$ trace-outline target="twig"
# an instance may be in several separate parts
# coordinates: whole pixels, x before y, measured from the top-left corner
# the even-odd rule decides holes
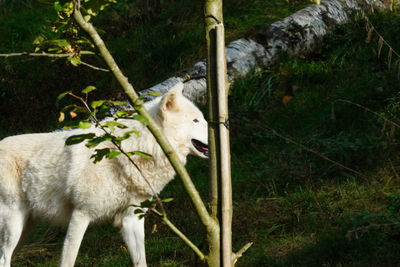
[[[332,163],[332,164],[340,167],[356,174],[364,177],[364,174],[351,168],[346,166],[341,163],[331,159],[328,157],[324,155],[319,152],[305,146],[306,145],[301,144],[294,140],[277,132],[277,131],[267,126],[262,126],[258,124],[257,124],[259,128],[271,131],[272,133],[278,137],[296,145],[296,146],[300,147],[305,150],[316,155],[321,158],[327,161]]]
[[[395,168],[390,158],[389,161],[390,165],[392,169],[392,170],[398,180],[400,178],[398,173]]]
[[[389,119],[388,119],[384,116],[372,110],[367,107],[363,106],[359,104],[348,100],[342,99],[338,99],[332,102],[333,106],[335,102],[342,102],[350,104],[360,108],[377,116],[383,119],[384,121],[389,123],[398,128],[400,128],[400,125],[393,121]]]
[[[19,52],[21,53],[12,53],[0,54],[0,57],[8,57],[23,56],[42,57],[50,57],[61,58],[74,56],[74,53],[65,53],[57,54],[41,52],[39,53]],[[91,51],[80,51],[79,54],[84,55],[95,55],[97,54]]]
[[[347,231],[346,236],[346,238],[351,241],[354,236],[356,240],[357,238],[358,240],[360,232],[362,234],[363,234],[367,232],[371,229],[377,229],[387,227],[395,227],[400,225],[400,222],[395,222],[391,223],[375,224],[371,224],[367,226],[358,227],[354,229]]]
[[[232,261],[234,265],[241,256],[242,258],[242,256],[254,243],[252,242],[250,242],[248,243],[240,249],[237,253],[233,253],[232,256]]]
[[[107,69],[102,68],[94,66],[85,62],[83,62],[82,59],[79,63],[86,66],[91,68],[97,70],[105,72],[109,72],[109,70]]]
[[[163,222],[182,240],[199,256],[200,260],[204,261],[206,258],[206,257],[195,244],[192,243],[179,229],[170,221],[165,213],[161,213],[157,210],[154,208],[150,209],[157,215],[162,218]]]

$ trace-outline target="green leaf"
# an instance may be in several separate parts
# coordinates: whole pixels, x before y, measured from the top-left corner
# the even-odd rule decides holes
[[[60,12],[62,12],[64,8],[62,7],[59,1],[55,1],[54,3],[54,7],[55,11]]]
[[[95,149],[96,153],[91,156],[91,158],[94,158],[94,163],[96,163],[100,161],[105,157],[109,159],[113,159],[118,156],[121,155],[121,152],[116,150],[110,150],[109,148],[106,148],[102,149]]]
[[[95,47],[93,43],[88,39],[83,36],[80,36],[80,39],[75,42],[78,44],[86,44],[90,45],[93,49]],[[76,29],[73,30],[76,30],[76,34],[78,33]]]
[[[148,119],[144,117],[145,116],[138,114],[137,114],[133,115],[133,117],[134,119],[139,121],[143,124],[147,126],[149,123]]]
[[[99,0],[95,1],[90,1],[86,3],[85,4],[85,10],[89,15],[94,16],[98,15],[100,11],[101,11],[111,3],[116,3],[116,1],[114,0]]]
[[[96,89],[96,87],[94,86],[88,86],[83,90],[82,91],[83,94],[87,94]]]
[[[110,153],[110,149],[109,148],[105,148],[103,149],[96,149],[95,152],[97,152],[90,157],[94,159],[94,161],[92,162],[96,163],[100,161],[106,156]]]
[[[168,198],[160,200],[164,203],[167,203],[173,201],[173,198]]]
[[[80,143],[87,139],[90,139],[94,137],[96,135],[93,133],[90,133],[86,134],[74,135],[67,138],[65,143],[67,144],[65,145],[72,145]]]
[[[68,59],[72,65],[76,67],[77,66],[80,64],[80,60],[81,61],[79,56],[71,56],[73,57],[68,57]]]
[[[113,121],[105,121],[107,122],[101,125],[102,127],[106,127],[110,129],[112,133],[113,132],[115,131],[115,127],[122,128],[126,128],[128,127],[123,124]],[[119,141],[117,138],[116,141]],[[125,137],[124,139],[126,139]]]
[[[122,153],[119,151],[114,150],[110,152],[106,155],[107,158],[112,159],[120,155]]]
[[[135,209],[134,212],[134,214],[145,214],[145,211],[141,209]]]
[[[96,147],[99,144],[106,141],[112,141],[113,139],[113,137],[112,136],[108,134],[103,134],[105,135],[88,140],[88,142],[86,144],[87,147],[90,148]]]
[[[68,95],[72,93],[72,91],[68,91],[64,92],[59,95],[58,96],[56,102],[58,102],[67,95]]]
[[[137,113],[133,110],[122,110],[117,112],[116,111],[116,116],[119,118],[124,118],[132,116],[130,115]]]
[[[54,1],[54,5],[53,5],[55,10],[60,18],[64,18],[61,16],[61,12],[63,12],[68,15],[68,16],[72,14],[72,12],[73,6],[72,1],[68,1],[62,0],[60,1]],[[45,1],[48,3],[51,1]],[[39,0],[39,2],[41,1],[43,0]]]
[[[93,125],[88,121],[80,121],[78,125],[79,128],[83,129],[87,129],[91,127]]]
[[[91,104],[92,108],[95,109],[101,106],[105,103],[105,100],[96,100],[98,101],[93,101]]]
[[[100,126],[107,127],[111,127],[109,128],[114,127],[123,128],[127,128],[127,126],[121,123],[119,123],[115,121],[106,121],[106,123]]]
[[[118,111],[117,113],[116,111],[116,116],[120,118],[123,117],[128,117],[129,115],[130,114],[126,111]]]
[[[157,200],[156,199],[151,199],[153,200],[146,200],[140,203],[140,207],[143,208],[154,208],[152,207],[156,205],[156,203]]]
[[[151,158],[152,156],[153,155],[144,152],[138,151],[134,151],[134,154],[145,158]]]
[[[131,134],[134,134],[139,137],[140,136],[140,132],[139,131],[131,130],[133,131],[128,131],[124,133],[124,136],[129,137],[130,137]]]
[[[70,44],[69,43],[66,39],[59,39],[55,40],[52,40],[51,42],[59,46],[66,47]]]
[[[143,99],[144,98],[145,98],[150,95],[151,96],[160,96],[162,95],[158,92],[152,92],[144,94],[143,94],[139,96],[139,100]]]
[[[139,132],[137,131],[127,131],[129,132],[125,132],[123,136],[117,137],[116,137],[112,140],[115,140],[113,141],[119,144],[120,143],[124,140],[128,139],[131,135],[133,133],[137,135],[138,136],[139,136]]]
[[[115,106],[127,106],[127,103],[123,101],[110,101],[108,102]]]
[[[64,123],[63,129],[65,130],[77,128],[79,127],[78,124],[78,122],[74,122],[76,121],[72,122],[68,122]]]
[[[139,156],[146,158],[151,158],[152,156],[153,155],[140,151],[134,151],[132,152],[131,152],[126,153],[130,156],[136,155]]]
[[[157,92],[151,92],[149,93],[148,94],[148,95],[157,96],[161,96],[161,93]]]
[[[84,20],[87,22],[89,22],[91,18],[91,16],[87,14],[88,15],[84,15]],[[83,7],[82,9],[81,7],[81,11],[84,11]]]
[[[62,49],[61,49],[57,47],[55,48],[48,48],[47,51],[50,52],[56,52],[54,53],[59,54],[63,52]]]

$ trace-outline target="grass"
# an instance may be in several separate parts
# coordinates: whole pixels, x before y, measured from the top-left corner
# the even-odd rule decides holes
[[[363,22],[359,20],[353,25],[341,26],[321,44],[321,49],[313,54],[301,59],[284,59],[274,68],[252,73],[233,84],[230,97],[233,195],[234,207],[233,234],[235,250],[251,240],[254,244],[239,261],[236,266],[396,266],[400,261],[400,178],[399,129],[391,127],[379,117],[352,104],[336,101],[342,99],[362,105],[393,121],[400,122],[399,80],[393,70],[389,70],[386,61],[387,50],[382,49],[382,58],[377,59],[377,40],[365,45],[366,34]],[[122,13],[131,20],[110,17],[100,22],[117,27],[115,32],[126,35],[119,37],[107,36],[121,59],[127,54],[124,69],[137,68],[136,64],[150,64],[146,72],[155,73],[150,68],[156,68],[158,77],[145,75],[143,84],[159,79],[197,59],[201,49],[191,42],[195,37],[177,36],[178,44],[164,39],[185,25],[194,29],[191,35],[200,35],[193,23],[196,3],[188,2],[183,5],[189,11],[177,16],[173,11],[173,1],[166,1],[165,13],[154,15]],[[85,235],[76,266],[128,266],[130,259],[117,230],[109,225],[92,226]],[[150,266],[201,266],[192,252],[164,225],[154,216],[148,216],[146,226],[147,257]],[[60,256],[64,230],[50,227],[43,221],[30,238],[28,244],[14,260],[14,266],[55,266]],[[205,252],[204,232],[180,183],[174,180],[162,193],[164,197],[174,196],[175,200],[166,205],[172,221]],[[251,35],[252,31],[273,17],[266,7],[272,2],[239,0],[227,4],[229,12],[225,16],[228,26],[228,39],[245,33]],[[16,132],[49,129],[57,125],[41,123],[52,107],[43,110],[41,116],[32,119],[32,124],[14,122],[14,126],[7,125],[14,113],[25,112],[24,117],[31,117],[38,113],[24,110],[29,97],[38,97],[39,92],[19,92],[15,86],[5,89],[8,108],[11,102],[22,109],[12,109],[7,118],[0,119],[0,134],[12,134]],[[400,51],[400,18],[398,14],[376,14],[370,19],[396,51]],[[207,199],[207,161],[190,158],[188,168],[202,196]],[[52,72],[45,70],[38,76],[28,76],[33,85],[46,85],[54,72],[67,73],[71,77],[82,74],[63,67],[64,62],[54,64]],[[23,74],[17,70],[2,76],[8,82],[23,84]],[[160,36],[160,42],[171,50],[171,55],[162,55],[157,44],[145,48],[155,37]],[[140,38],[135,38],[129,29],[137,22],[143,21],[147,24],[135,29]],[[230,20],[246,12],[250,13],[242,22]],[[155,66],[151,65],[156,59],[165,56],[166,63]],[[132,49],[118,50],[125,42],[132,43]],[[276,2],[283,15],[291,10]],[[173,26],[167,27],[158,25],[170,18]],[[148,57],[128,61],[140,52]],[[183,50],[180,63],[176,59],[176,50]],[[55,85],[61,87],[69,79],[61,78]],[[326,160],[322,155],[349,168],[345,168]],[[150,28],[165,34],[147,34]],[[136,44],[136,39],[144,39],[144,44]],[[117,8],[130,10],[129,6],[121,6]],[[26,66],[28,71],[36,63]],[[85,79],[85,85],[94,81]],[[37,106],[54,103],[48,101]],[[45,60],[39,64],[51,63]],[[9,65],[15,69],[15,62]]]

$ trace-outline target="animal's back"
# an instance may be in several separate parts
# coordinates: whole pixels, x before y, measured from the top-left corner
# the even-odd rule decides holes
[[[0,141],[0,197],[3,202],[14,202],[24,197],[21,189],[21,178],[23,171],[27,166],[29,161],[38,150],[42,147],[48,145],[54,136],[47,133],[42,134],[26,134],[8,137]],[[55,135],[61,135],[59,134],[53,134]]]
[[[73,146],[66,146],[65,141],[69,136],[82,133],[82,130],[69,131],[11,136],[0,141],[0,198],[1,204],[8,206],[24,206],[35,215],[48,218],[56,224],[64,224],[68,222],[73,206],[71,199],[73,189],[71,184],[75,184],[69,178],[72,172],[80,172],[79,175],[83,180],[87,178],[85,172],[90,170],[84,166],[90,161],[90,155],[88,149],[81,144]]]

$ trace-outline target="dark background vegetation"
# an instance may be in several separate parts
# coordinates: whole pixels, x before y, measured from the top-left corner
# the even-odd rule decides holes
[[[399,130],[383,118],[399,123],[400,109],[400,81],[394,68],[389,69],[387,63],[387,48],[383,47],[381,59],[377,57],[377,38],[372,38],[371,44],[366,44],[365,22],[359,19],[350,25],[343,25],[321,42],[320,49],[312,54],[294,59],[285,58],[270,68],[251,73],[232,84],[230,97],[234,215],[233,228],[234,247],[238,249],[247,241],[254,241],[254,246],[238,261],[237,266],[400,266],[400,176]],[[107,9],[96,21],[96,25],[104,31],[103,37],[121,67],[135,87],[140,90],[155,84],[204,57],[202,2],[189,0],[131,1],[125,0]],[[120,89],[111,76],[85,67],[73,67],[61,59],[19,57],[0,59],[0,138],[19,133],[50,131],[59,127],[57,120],[59,108],[55,104],[57,95],[68,90],[80,91],[89,84],[97,86],[95,98],[121,98]],[[3,0],[0,4],[0,53],[27,51],[33,51],[32,43],[55,14],[51,7],[38,5],[35,1],[23,0],[19,1]],[[259,27],[292,13],[309,3],[304,1],[255,1],[234,0],[225,2],[225,18],[228,42],[243,36],[251,37]],[[117,230],[108,225],[91,227],[84,239],[76,266],[129,266],[130,259]],[[193,253],[156,218],[150,215],[147,219],[147,257],[150,266],[194,266],[198,264]],[[54,266],[59,259],[64,233],[64,229],[50,228],[42,222],[33,234],[28,243],[14,259],[15,266]],[[173,221],[201,247],[204,242],[203,231],[179,181],[173,181],[161,194],[166,197],[172,196],[176,199],[166,206]],[[398,13],[370,15],[371,21],[396,51],[400,51],[400,17]],[[207,196],[207,162],[190,158],[188,167],[202,195]],[[103,67],[99,58],[88,58],[87,62]],[[343,168],[322,157],[326,157],[347,167]],[[342,99],[360,104],[363,108],[337,99]],[[368,112],[367,107],[380,115]]]

